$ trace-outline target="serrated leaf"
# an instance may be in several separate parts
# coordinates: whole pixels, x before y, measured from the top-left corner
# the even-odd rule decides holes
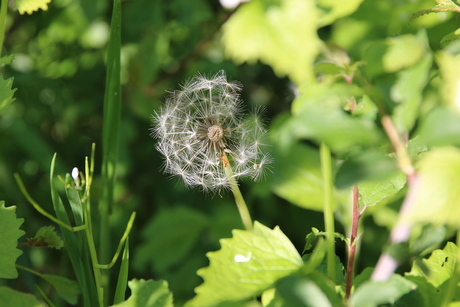
[[[369,206],[373,206],[389,196],[393,195],[399,191],[403,188],[406,182],[406,177],[404,173],[398,170],[395,174],[388,178],[382,180],[364,181],[359,183],[358,186],[360,197],[360,207]]]
[[[14,93],[17,89],[12,89],[13,77],[9,78],[6,80],[4,80],[2,74],[0,74],[0,113],[11,103],[16,99],[13,97]]]
[[[55,227],[50,225],[51,226],[46,226],[42,227],[37,231],[36,235],[28,240],[28,245],[32,246],[41,247],[51,247],[56,249],[60,249],[64,246],[64,242],[63,241],[55,231]]]
[[[75,281],[59,276],[46,274],[40,274],[39,276],[44,279],[48,281],[56,290],[60,297],[70,304],[75,305],[78,300],[78,296],[80,293],[80,289],[78,285]]]
[[[168,282],[161,280],[160,281],[148,280],[146,281],[142,279],[138,280],[134,279],[130,281],[129,280],[128,284],[132,292],[131,296],[126,301],[112,306],[115,307],[173,307],[173,298],[171,293],[168,288]]]
[[[449,43],[460,38],[460,28],[450,33],[443,37],[440,43],[442,48],[443,47],[444,47]]]
[[[457,191],[460,184],[460,150],[454,147],[443,147],[441,148],[435,148],[425,154],[419,162],[420,166],[418,172],[417,187],[411,208],[405,216],[406,222],[410,223],[421,222],[432,223],[436,225],[447,225],[456,229],[460,229],[460,221],[457,216],[460,216],[460,195]]]
[[[316,8],[314,2],[301,0],[285,0],[271,1],[253,0],[241,6],[223,26],[223,41],[227,54],[238,63],[247,62],[252,63],[259,60],[271,66],[277,74],[281,76],[288,75],[291,80],[298,85],[313,78],[313,62],[320,48],[319,40],[317,34]]]
[[[23,293],[4,286],[0,286],[0,306],[16,306],[39,307],[44,306],[38,301],[36,297],[30,294]]]
[[[209,267],[198,270],[198,274],[204,279],[204,283],[195,289],[197,295],[185,305],[189,307],[195,306],[200,307],[212,306],[222,301],[237,301],[246,299],[260,294],[265,290],[271,287],[277,280],[298,270],[303,264],[301,257],[293,245],[280,229],[276,227],[272,230],[255,221],[253,231],[233,230],[233,238],[220,240],[222,248],[216,252],[211,252],[207,254],[210,261]]]
[[[416,284],[410,281],[405,279],[399,275],[393,274],[391,278],[387,281],[368,281],[364,282],[355,290],[350,299],[351,304],[355,307],[376,307],[385,304],[392,304],[405,294],[415,289],[416,289]]]
[[[320,232],[317,228],[313,227],[312,228],[312,232],[306,235],[305,240],[306,241],[303,252],[304,253],[309,250],[313,247],[312,243],[316,240],[321,237],[326,237],[328,233],[324,232]],[[349,241],[347,237],[340,233],[336,232],[334,234],[335,239],[339,239],[343,241],[349,245]]]
[[[25,219],[16,219],[16,206],[5,207],[4,201],[0,201],[0,264],[0,278],[6,278],[10,279],[19,277],[15,266],[16,260],[23,252],[17,248],[18,240],[25,232],[19,229],[24,220]]]
[[[430,9],[418,11],[418,12],[412,14],[412,16],[408,23],[410,23],[415,19],[426,14],[440,12],[452,11],[456,11],[460,8],[457,4],[450,0],[435,0],[438,4],[434,7]]]
[[[158,271],[163,271],[177,263],[186,256],[197,240],[201,233],[208,224],[207,218],[198,211],[185,207],[179,207],[160,211],[143,230],[142,235],[144,242],[137,251],[137,257],[134,265],[141,267],[147,263],[152,265]],[[167,233],[163,229],[168,229]]]
[[[30,15],[34,12],[39,10],[40,9],[47,11],[48,9],[48,3],[52,2],[50,1],[52,0],[15,0],[15,8],[18,9],[18,10],[21,15],[25,13],[26,12]]]
[[[410,272],[405,274],[407,276],[422,276],[426,278],[426,280],[436,288],[440,287],[446,281],[451,278],[454,273],[456,260],[458,253],[458,248],[455,244],[451,242],[447,242],[446,246],[441,251],[440,249],[433,251],[433,252],[428,259],[423,259],[422,261],[426,266],[430,272],[426,274],[414,263]]]

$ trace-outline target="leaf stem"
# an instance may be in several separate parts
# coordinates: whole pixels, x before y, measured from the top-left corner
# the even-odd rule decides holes
[[[2,52],[4,39],[5,31],[6,20],[7,10],[9,0],[3,0],[1,1],[0,16],[0,56]]]
[[[223,152],[222,159],[224,166],[225,172],[230,182],[230,186],[235,199],[236,204],[241,218],[244,226],[246,230],[251,231],[253,227],[252,224],[252,220],[248,209],[235,178],[231,166],[227,157]]]
[[[335,238],[334,215],[333,190],[332,172],[331,153],[329,147],[323,143],[322,143],[320,147],[321,167],[323,180],[324,192],[324,219],[325,227],[327,235],[326,239],[327,245],[327,274],[330,279],[335,282]]]

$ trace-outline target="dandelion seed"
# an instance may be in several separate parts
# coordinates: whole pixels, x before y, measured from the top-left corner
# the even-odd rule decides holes
[[[224,72],[220,72],[210,78],[199,75],[182,85],[181,89],[170,94],[161,110],[152,116],[154,126],[151,130],[151,135],[158,139],[157,150],[165,156],[164,172],[182,177],[186,185],[192,187],[200,186],[204,191],[219,191],[230,187],[230,179],[224,170],[225,166],[230,165],[234,171],[232,176],[236,178],[247,176],[255,180],[259,179],[266,165],[272,162],[270,157],[262,150],[265,145],[264,139],[266,132],[261,119],[262,110],[258,109],[249,115],[245,115],[242,101],[239,96],[241,85],[237,82],[228,82]]]

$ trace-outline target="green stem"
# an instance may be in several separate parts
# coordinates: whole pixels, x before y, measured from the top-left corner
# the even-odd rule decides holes
[[[235,178],[231,166],[225,153],[224,153],[222,157],[222,162],[223,160],[225,172],[230,182],[230,186],[235,199],[236,204],[241,218],[244,226],[245,226],[246,230],[251,231],[253,227],[252,224],[252,220],[248,209]]]
[[[332,167],[330,149],[323,142],[320,147],[321,166],[322,172],[324,191],[324,219],[327,236],[326,243],[327,241],[327,274],[329,278],[335,282],[335,240],[334,215],[333,192]]]
[[[7,8],[9,0],[3,0],[1,1],[0,16],[0,56],[3,48],[3,46],[4,39],[6,20],[7,10]]]

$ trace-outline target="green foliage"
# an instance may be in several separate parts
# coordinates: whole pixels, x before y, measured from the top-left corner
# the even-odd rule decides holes
[[[32,14],[32,13],[41,9],[45,11],[48,10],[48,3],[52,2],[50,1],[52,0],[18,0],[13,4],[15,4],[15,8],[18,10],[20,14],[24,14],[26,11],[29,15]]]
[[[0,113],[4,111],[6,107],[10,105],[15,99],[13,96],[14,92],[18,89],[11,89],[13,81],[13,77],[6,80],[3,79],[3,76],[0,75]]]
[[[5,202],[0,200],[0,233],[2,234],[0,242],[0,263],[2,264],[0,267],[0,278],[16,278],[18,275],[15,265],[17,258],[22,254],[21,250],[17,249],[18,242],[17,241],[25,232],[19,229],[24,220],[25,219],[16,219],[16,206],[5,207]]]
[[[64,246],[64,242],[62,240],[55,231],[55,230],[54,226],[44,226],[39,229],[36,234],[33,238],[29,238],[27,244],[31,246],[44,247],[51,247],[56,249],[60,249]]]
[[[43,306],[41,302],[36,299],[33,295],[29,294],[22,293],[20,292],[4,286],[0,286],[0,304],[3,306],[22,306],[39,307]]]
[[[131,296],[124,302],[111,306],[122,307],[173,307],[173,299],[172,295],[169,291],[168,287],[168,283],[165,281],[142,280],[132,279],[128,284],[132,292]]]
[[[304,82],[312,79],[312,61],[318,53],[320,45],[316,32],[316,19],[315,8],[312,2],[297,0],[287,0],[265,1],[257,0],[244,4],[223,27],[223,43],[226,48],[226,52],[238,63],[246,62],[253,63],[259,59],[272,67],[279,76],[288,75],[292,81],[299,85]],[[283,23],[283,27],[278,26]]]
[[[77,304],[77,299],[80,294],[80,289],[75,281],[70,280],[66,278],[59,276],[47,274],[40,274],[39,276],[44,279],[51,284],[56,290],[60,297],[61,297],[68,303],[73,305]]]
[[[188,302],[187,306],[213,306],[220,302],[227,301],[237,301],[247,299],[260,294],[280,278],[298,270],[302,265],[302,259],[288,238],[276,227],[272,230],[255,221],[253,231],[233,230],[233,238],[220,240],[222,248],[218,251],[206,254],[210,260],[210,266],[199,270],[198,274],[204,279],[204,283],[195,289],[197,296]]]
[[[375,205],[384,199],[396,193],[402,189],[406,183],[406,179],[404,173],[398,171],[391,176],[385,179],[381,180],[373,180],[360,182],[358,185],[360,196],[360,207],[369,206],[373,206]]]

